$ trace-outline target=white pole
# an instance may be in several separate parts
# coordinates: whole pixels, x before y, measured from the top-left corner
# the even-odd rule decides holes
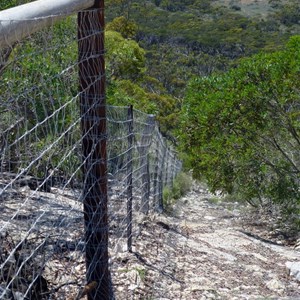
[[[95,4],[95,0],[40,0],[5,10],[0,11],[0,49],[10,47],[16,42],[52,24],[56,21],[66,16],[91,7]]]

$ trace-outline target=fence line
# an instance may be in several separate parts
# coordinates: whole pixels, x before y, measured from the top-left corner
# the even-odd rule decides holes
[[[81,299],[86,293],[89,299],[113,299],[114,284],[109,278],[108,254],[123,249],[134,251],[135,238],[138,234],[138,221],[141,215],[163,212],[163,188],[170,185],[182,167],[173,150],[168,145],[160,132],[154,116],[146,114],[131,107],[105,106],[103,52],[100,46],[103,41],[103,8],[79,12],[79,35],[77,35],[76,18],[72,16],[66,17],[56,25],[28,36],[26,40],[19,40],[0,49],[0,227],[0,299]],[[1,18],[3,11],[0,15],[0,31],[7,22]]]

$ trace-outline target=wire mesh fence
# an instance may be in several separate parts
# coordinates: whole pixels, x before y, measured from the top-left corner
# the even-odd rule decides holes
[[[30,35],[25,39],[11,42],[0,49],[0,267],[0,299],[81,299],[86,295],[92,299],[104,299],[113,298],[114,283],[110,279],[106,256],[120,248],[131,251],[138,233],[137,220],[139,216],[163,210],[162,192],[165,185],[172,185],[172,181],[181,168],[181,164],[160,133],[154,117],[129,107],[106,106],[103,97],[97,88],[102,89],[105,82],[103,52],[98,46],[103,38],[103,25],[99,16],[104,13],[100,8],[78,13],[82,32],[78,34],[76,16],[67,16],[56,24]],[[8,20],[0,20],[0,27]],[[96,290],[91,297],[89,292]],[[103,291],[103,286],[110,289]],[[19,20],[9,20],[13,23]]]

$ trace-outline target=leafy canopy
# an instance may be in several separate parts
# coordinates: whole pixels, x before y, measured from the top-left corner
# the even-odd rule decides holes
[[[300,87],[299,77],[300,73],[300,36],[294,36],[289,41],[285,50],[269,54],[260,54],[244,60],[238,67],[222,75],[217,74],[207,77],[197,78],[190,82],[188,93],[184,103],[181,121],[181,132],[182,150],[187,153],[189,165],[193,167],[194,175],[199,178],[205,177],[213,191],[220,190],[230,193],[240,193],[245,200],[263,203],[267,198],[278,203],[291,204],[300,203],[300,193],[299,189],[300,175],[300,157],[299,153],[300,141],[300,97],[299,93]]]

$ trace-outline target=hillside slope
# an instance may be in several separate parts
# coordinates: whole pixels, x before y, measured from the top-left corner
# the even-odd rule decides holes
[[[207,299],[233,300],[254,299],[300,299],[300,284],[293,276],[289,276],[290,271],[287,266],[300,259],[300,253],[292,248],[284,246],[278,241],[268,239],[265,235],[268,231],[267,222],[257,219],[250,221],[248,211],[236,203],[215,202],[219,200],[202,187],[195,186],[193,191],[180,200],[174,209],[173,215],[161,215],[154,218],[145,218],[140,221],[140,235],[135,240],[133,253],[129,254],[120,250],[112,256],[119,262],[112,265],[116,299],[180,299],[184,300]],[[248,223],[243,222],[247,215]]]
[[[300,4],[297,0],[290,1],[278,0],[227,0],[203,1],[191,0],[177,1],[159,0],[145,1],[141,0],[125,1],[110,0],[107,5],[107,22],[118,16],[123,15],[129,20],[135,22],[138,26],[136,38],[140,45],[147,50],[147,74],[159,80],[170,94],[180,98],[184,96],[185,87],[190,78],[197,76],[205,76],[217,71],[226,71],[230,66],[238,64],[240,58],[251,55],[260,51],[271,51],[280,49],[286,42],[290,36],[300,32],[299,16]]]

